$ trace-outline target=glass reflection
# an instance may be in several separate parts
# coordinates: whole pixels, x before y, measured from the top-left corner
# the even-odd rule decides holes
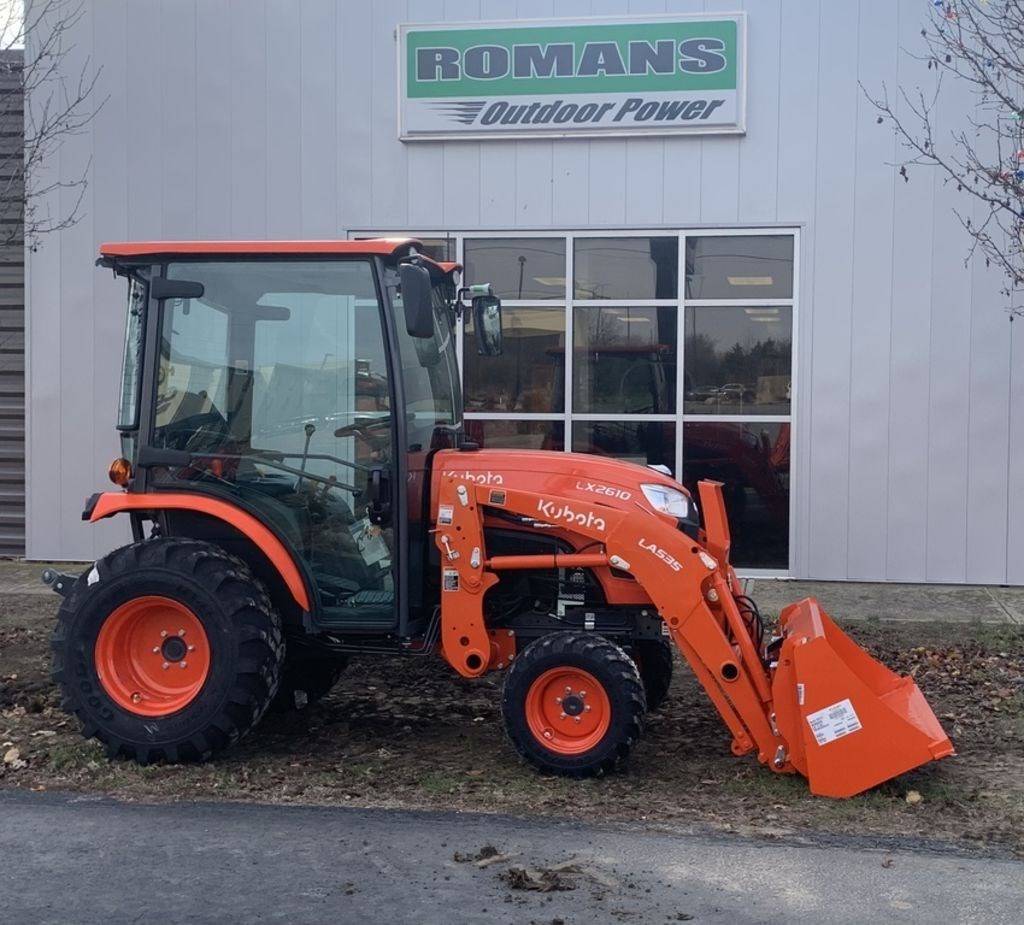
[[[565,299],[566,253],[565,240],[560,238],[495,238],[491,239],[468,239],[465,243],[465,279],[475,284],[490,283],[495,294],[504,300],[511,299],[541,300],[546,299]]]
[[[677,309],[673,308],[631,308],[577,307],[574,317],[573,411],[581,413],[651,414],[671,413],[675,411]]]
[[[687,307],[684,346],[685,372],[685,412],[691,414],[789,414],[791,402],[792,330],[792,309],[788,306],[749,308],[723,307]]]
[[[730,299],[774,298],[791,298],[793,293],[793,237],[786,235],[769,235],[747,236],[720,235],[715,236],[687,237],[686,242],[686,297],[693,299],[725,298]]]
[[[483,357],[478,354],[471,312],[464,313],[464,382],[465,406],[468,411],[555,413],[563,411],[564,373],[565,313],[563,308],[503,308],[503,353],[496,357]]]
[[[674,472],[675,466],[675,440],[676,426],[674,422],[653,422],[590,421],[574,423],[572,451],[614,457],[641,465],[662,465]]]
[[[564,446],[564,424],[560,421],[519,421],[470,419],[465,422],[465,431],[467,439],[476,443],[483,448],[505,448],[525,450],[562,450]]]
[[[576,299],[676,299],[678,286],[678,239],[674,237],[645,238],[641,237],[617,238],[583,238],[574,240],[574,290]]]
[[[688,422],[683,425],[683,482],[696,498],[697,482],[705,478],[723,482],[732,539],[732,561],[735,566],[784,569],[789,567],[789,511],[790,427],[789,423],[756,423]]]

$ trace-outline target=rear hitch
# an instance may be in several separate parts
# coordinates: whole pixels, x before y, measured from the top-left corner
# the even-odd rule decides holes
[[[77,576],[68,575],[51,569],[44,569],[40,577],[42,582],[62,597],[67,597]]]

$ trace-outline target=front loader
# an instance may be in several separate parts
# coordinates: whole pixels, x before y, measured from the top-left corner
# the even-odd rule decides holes
[[[411,239],[353,242],[168,242],[104,245],[99,262],[128,281],[128,317],[119,419],[123,455],[109,469],[118,490],[92,495],[82,515],[88,522],[127,513],[134,541],[99,560],[80,576],[45,575],[63,598],[53,639],[54,671],[68,709],[110,752],[142,762],[206,760],[238,740],[274,705],[285,707],[326,694],[352,655],[440,656],[464,678],[505,670],[502,709],[506,730],[518,753],[541,771],[583,777],[612,771],[625,759],[669,688],[673,645],[681,652],[724,720],[736,756],[752,752],[774,772],[804,774],[815,794],[848,797],[954,750],[915,683],[886,669],[849,640],[812,598],[787,606],[775,627],[767,627],[729,564],[730,541],[721,483],[701,481],[698,506],[682,486],[660,471],[607,458],[562,452],[483,449],[465,438],[454,332],[464,307],[471,310],[477,350],[489,356],[501,350],[501,303],[484,287],[458,288],[458,266],[429,260]]]

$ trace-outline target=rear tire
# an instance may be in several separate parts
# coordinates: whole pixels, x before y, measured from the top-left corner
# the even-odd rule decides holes
[[[673,669],[673,646],[665,640],[644,639],[634,642],[630,650],[639,672],[645,691],[648,711],[657,711],[664,703],[667,698],[671,684]]]
[[[256,724],[268,707],[279,684],[284,649],[281,622],[264,589],[245,564],[213,544],[170,537],[133,544],[110,553],[79,579],[61,605],[52,641],[53,677],[62,691],[64,709],[78,717],[83,735],[103,742],[110,757],[126,756],[140,763],[203,761],[233,744]]]
[[[642,731],[646,707],[644,689],[634,663],[622,649],[603,637],[587,633],[555,633],[536,640],[518,655],[507,675],[502,698],[502,710],[508,736],[519,753],[542,772],[581,778],[607,774],[626,758]]]

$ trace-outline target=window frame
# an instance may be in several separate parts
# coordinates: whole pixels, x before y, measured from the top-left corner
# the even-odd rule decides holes
[[[443,239],[454,242],[457,262],[464,263],[466,239],[562,238],[565,242],[566,256],[565,289],[561,300],[503,299],[501,304],[510,308],[537,308],[541,306],[563,311],[567,339],[572,337],[575,307],[632,308],[674,307],[679,315],[676,333],[676,412],[672,414],[611,415],[574,412],[572,407],[574,350],[566,349],[563,392],[565,403],[562,412],[553,413],[478,411],[464,413],[464,420],[525,421],[545,421],[561,423],[565,435],[564,452],[571,452],[573,423],[600,421],[644,422],[667,421],[676,423],[674,472],[682,475],[684,431],[686,423],[790,424],[788,564],[784,567],[760,568],[742,567],[743,574],[753,577],[792,577],[797,559],[796,513],[795,472],[800,469],[794,447],[799,447],[799,385],[802,253],[802,226],[790,224],[750,226],[710,227],[676,225],[590,229],[544,229],[528,228],[439,230],[435,229],[400,230],[368,228],[350,229],[347,236],[352,239],[401,236]],[[685,314],[687,307],[782,307],[792,308],[790,414],[711,414],[685,413],[686,358],[684,354]],[[791,298],[686,298],[686,253],[687,237],[712,237],[792,236],[793,242],[793,285]],[[677,297],[673,299],[575,299],[573,289],[575,274],[575,242],[577,238],[672,237],[678,237]],[[455,341],[461,375],[464,379],[464,332],[460,324]]]

